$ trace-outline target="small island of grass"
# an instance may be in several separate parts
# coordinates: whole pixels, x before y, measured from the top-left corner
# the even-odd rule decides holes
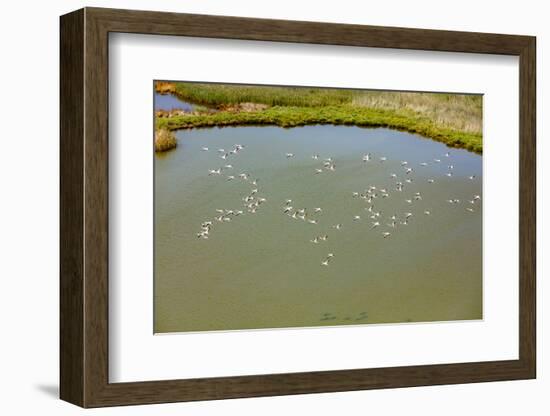
[[[203,127],[253,125],[275,125],[287,128],[315,124],[354,125],[362,127],[387,127],[415,133],[444,143],[450,146],[465,149],[482,154],[482,95],[431,93],[391,92],[342,89],[296,87],[278,87],[176,82],[157,82],[155,86],[157,92],[163,94],[173,94],[185,101],[204,106],[193,112],[175,111],[158,111],[155,118],[157,132],[154,147],[160,151],[168,150],[176,146],[175,137],[168,141],[166,132],[162,134],[164,144],[157,146],[158,132]]]
[[[156,130],[155,135],[155,139],[154,143],[156,152],[162,152],[167,151],[176,147],[177,147],[177,141],[174,134],[169,130],[160,128]]]

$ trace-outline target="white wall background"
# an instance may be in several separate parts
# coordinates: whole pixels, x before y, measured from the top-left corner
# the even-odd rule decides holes
[[[549,172],[542,165],[550,156],[550,147],[544,140],[543,119],[550,92],[545,64],[550,54],[550,29],[545,2],[530,0],[520,2],[464,0],[458,3],[448,3],[432,0],[373,2],[342,0],[335,2],[280,0],[269,2],[247,0],[215,1],[156,0],[84,1],[54,0],[46,2],[19,0],[0,4],[1,55],[0,76],[0,116],[2,120],[0,162],[0,317],[1,324],[0,361],[0,409],[2,414],[76,415],[85,411],[58,400],[58,152],[58,59],[58,16],[84,6],[96,6],[287,19],[536,35],[538,39],[538,153],[539,169],[538,192],[539,232],[538,236],[539,378],[534,381],[509,382],[266,398],[93,410],[85,413],[108,415],[257,415],[304,414],[331,415],[336,413],[357,414],[457,415],[490,413],[501,416],[518,414],[539,415],[548,414],[550,403],[547,393],[550,388],[550,363],[545,354],[549,331],[542,330],[550,309],[543,306],[543,300],[550,300],[549,285],[545,285],[543,248],[550,231],[541,214],[550,208],[548,198],[542,189]]]

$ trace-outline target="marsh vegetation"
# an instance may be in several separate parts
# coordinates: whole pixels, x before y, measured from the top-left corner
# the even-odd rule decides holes
[[[155,133],[155,138],[154,143],[156,152],[163,152],[175,148],[177,145],[177,141],[175,137],[174,133],[169,130],[165,129],[157,129]]]
[[[172,94],[185,101],[201,105],[191,112],[177,112],[168,115],[164,114],[156,118],[157,127],[172,130],[200,127],[250,125],[275,125],[283,127],[292,127],[317,124],[352,125],[367,127],[387,127],[419,134],[452,146],[482,153],[482,95],[430,93],[415,93],[319,88],[257,86],[176,82],[172,83],[160,82],[155,89],[162,94]],[[219,111],[209,111],[213,108]]]

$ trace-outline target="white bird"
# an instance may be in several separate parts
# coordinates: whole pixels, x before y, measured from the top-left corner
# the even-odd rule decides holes
[[[454,165],[449,165],[448,168],[449,170],[453,170],[454,169]]]
[[[321,265],[326,266],[328,266],[330,260],[332,259],[333,255],[332,253],[329,253],[326,258],[321,264]]]
[[[380,161],[383,162],[387,160],[387,157],[380,157]]]
[[[447,175],[445,176],[452,177],[452,172],[449,172],[445,174]]]
[[[218,148],[218,152],[223,153],[225,153],[225,150],[220,148],[219,150]]]
[[[287,199],[285,202],[286,205],[288,205],[292,203],[292,200],[291,199]]]
[[[389,232],[383,232],[382,234],[384,238],[386,238],[390,236],[392,234]]]
[[[474,211],[475,213],[474,209],[468,207],[467,209],[466,207],[466,210],[473,213]]]
[[[432,213],[428,210],[425,210],[424,213],[425,215],[429,215]]]
[[[288,158],[294,157],[294,154],[292,153],[286,153],[285,157],[286,156]]]
[[[249,175],[250,174],[242,173],[238,175],[239,177],[240,178],[245,180],[248,179]]]
[[[307,221],[311,224],[317,224],[317,221],[315,220],[311,219]]]
[[[471,175],[473,176],[469,176],[470,181],[471,180],[474,180],[475,179],[475,175]]]
[[[354,197],[359,197],[359,192],[353,192],[352,195]]]
[[[413,214],[409,212],[407,212],[406,214],[405,212],[405,217],[406,219],[410,218]]]
[[[372,222],[371,230],[372,229],[377,227],[381,224],[378,222]]]
[[[229,181],[234,179],[236,178],[232,175],[228,175],[230,176],[227,176],[227,180]]]
[[[323,170],[318,168],[316,168],[315,171],[316,174],[319,174],[323,172]]]
[[[312,159],[317,160],[319,159],[319,155],[317,154],[315,155],[314,156],[313,154]]]
[[[479,195],[475,195],[473,199],[476,200],[480,200],[480,196]]]
[[[293,208],[292,206],[288,206],[284,208],[283,213],[287,213],[291,211]]]
[[[224,153],[221,157],[220,155],[221,159],[225,160],[228,156],[228,153]]]
[[[202,147],[201,150],[203,151],[207,151],[210,149],[207,147]]]
[[[362,156],[364,157],[362,158],[363,162],[367,162],[371,160],[371,156],[370,153],[368,153]]]
[[[319,240],[319,239],[320,238],[316,237],[313,239],[309,241],[316,244],[318,244]]]
[[[323,241],[326,241],[328,239],[328,235],[322,235],[324,236],[320,236],[319,239]]]
[[[358,215],[355,215],[353,219],[355,221],[357,221],[361,219],[362,218]]]
[[[227,169],[231,169],[234,167],[230,164],[228,164],[223,167]]]
[[[439,159],[435,159],[433,160],[437,163],[440,163],[442,161]]]
[[[407,178],[406,180],[405,178],[405,182],[410,183],[414,182],[413,181],[411,178]]]
[[[408,163],[407,161],[402,161],[401,164],[401,166],[405,166],[409,164]]]
[[[342,224],[337,224],[332,227],[336,229],[336,230],[340,230],[342,226]]]
[[[317,213],[322,212],[322,209],[319,207],[318,207],[314,209],[314,212]]]
[[[405,174],[408,174],[412,172],[414,170],[411,168],[406,168],[405,172],[407,173]]]
[[[446,154],[445,152],[445,157],[450,157],[450,153],[448,151]]]
[[[429,164],[425,162],[423,162],[419,164],[422,166],[426,166]]]
[[[210,175],[217,174],[217,175],[221,174],[221,169],[217,169],[217,170],[210,169],[209,171],[209,175],[208,173],[209,177]]]
[[[434,183],[434,179],[428,179],[428,183]]]
[[[412,204],[412,200],[411,199],[407,199],[405,200],[408,204]]]
[[[390,176],[391,178],[395,178],[398,176],[394,173],[391,173]]]

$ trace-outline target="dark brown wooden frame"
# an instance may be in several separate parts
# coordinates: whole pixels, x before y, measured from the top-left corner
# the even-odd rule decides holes
[[[535,149],[536,127],[536,42],[535,37],[336,24],[92,8],[85,8],[63,16],[60,21],[61,111],[60,283],[60,395],[62,399],[83,407],[92,407],[341,391],[507,380],[529,379],[536,377],[536,275],[536,182]],[[109,383],[108,376],[108,61],[108,36],[109,32],[116,32],[357,46],[510,55],[519,56],[520,74],[519,130],[520,176],[519,359],[515,360],[281,374],[126,383]]]

